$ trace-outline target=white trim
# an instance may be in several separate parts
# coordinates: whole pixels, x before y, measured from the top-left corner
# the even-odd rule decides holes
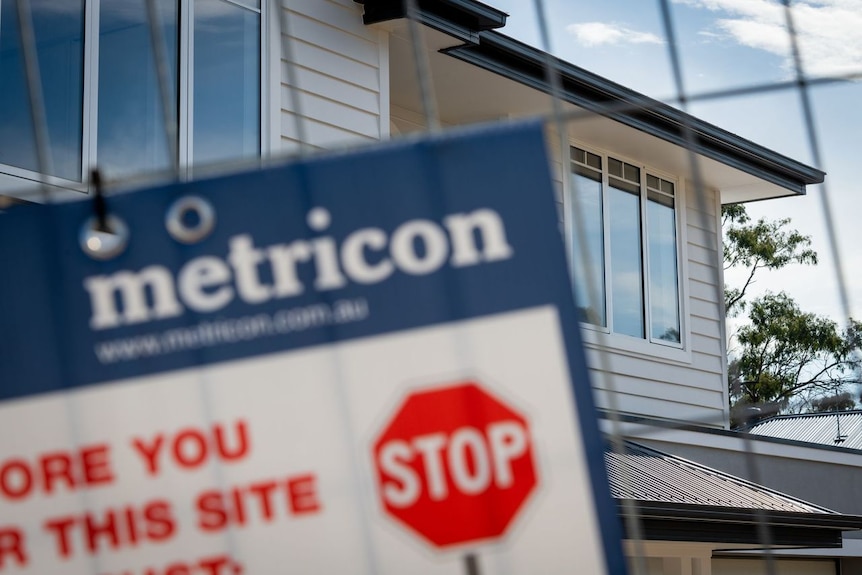
[[[716,225],[716,232],[717,276],[719,284],[717,287],[719,300],[718,304],[721,318],[719,322],[722,375],[722,391],[724,410],[724,428],[729,430],[730,424],[729,388],[728,379],[729,375],[728,358],[728,339],[724,291],[723,242],[722,215],[722,206],[719,192],[713,192],[714,197]]]
[[[747,452],[746,440],[750,441],[751,451],[757,456],[768,456],[805,461],[811,461],[834,464],[862,469],[862,457],[856,452],[844,452],[831,447],[817,444],[792,443],[771,438],[752,435],[745,437],[741,434],[732,435],[721,433],[710,433],[708,427],[687,429],[660,426],[647,422],[621,422],[621,433],[628,438],[638,441],[648,441],[651,447],[656,443],[664,443],[685,446],[693,446],[735,452]],[[609,430],[611,424],[606,420],[600,419],[600,427],[604,430]],[[661,446],[654,446],[660,450],[673,451]]]
[[[625,335],[608,332],[589,324],[580,323],[583,343],[589,348],[602,352],[617,352],[637,358],[653,361],[657,360],[665,360],[686,366],[690,366],[692,362],[691,346],[681,347],[674,347],[652,342],[648,340]]]
[[[268,76],[267,85],[261,89],[267,92],[267,107],[261,109],[261,118],[265,125],[268,147],[267,152],[270,156],[278,154],[282,151],[280,123],[281,119],[281,88],[285,80],[282,76],[282,32],[279,18],[281,17],[280,11],[285,9],[280,0],[265,0],[271,8],[267,12],[267,39],[261,41],[261,46],[268,46],[266,57]]]
[[[271,148],[270,137],[271,123],[267,121],[271,95],[270,91],[272,74],[270,58],[270,51],[267,46],[267,39],[271,38],[270,27],[270,5],[268,0],[261,0],[260,7],[259,36],[259,116],[260,128],[259,135],[260,159],[266,158],[270,154]]]
[[[227,3],[232,4],[240,8],[244,9],[260,14],[262,10],[262,7],[256,7],[248,5],[244,3],[240,0],[221,0]]]
[[[93,0],[85,3],[85,11],[84,40],[85,54],[83,94],[82,153],[82,181],[87,183],[86,188],[89,193],[89,173],[97,164],[98,112],[99,50],[100,0]]]
[[[177,144],[179,176],[181,180],[191,179],[192,175],[194,75],[194,8],[197,0],[193,0],[189,2],[180,2],[177,25],[179,33],[177,84],[178,103],[177,110]]]
[[[377,31],[378,41],[378,78],[379,124],[380,128],[379,135],[380,140],[388,140],[390,136],[390,72],[389,49],[389,33],[385,30],[381,29]]]
[[[687,195],[688,191],[687,180],[683,177],[678,177],[676,181],[677,189],[676,198],[678,243],[678,270],[680,318],[680,329],[683,347],[688,352],[690,361],[693,344],[691,329],[692,324],[690,320],[689,305],[690,299],[689,284],[688,221],[687,213],[688,209]]]
[[[71,192],[87,193],[87,184],[80,182],[76,182],[51,176],[43,176],[29,170],[3,165],[0,169],[0,193],[5,196],[36,203],[44,203],[46,199],[42,185],[46,184],[52,188],[52,192],[58,192],[49,199],[56,202],[68,199],[77,199],[79,195],[64,193]]]

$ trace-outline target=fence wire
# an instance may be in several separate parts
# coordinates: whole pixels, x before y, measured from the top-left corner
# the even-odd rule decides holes
[[[577,184],[573,178],[567,178],[570,138],[577,135],[580,123],[595,117],[646,112],[669,103],[687,113],[690,104],[721,101],[736,97],[796,90],[801,104],[806,139],[815,168],[822,169],[823,161],[819,131],[814,116],[810,92],[812,87],[862,80],[862,70],[812,78],[808,77],[803,69],[796,22],[790,0],[780,0],[784,16],[784,25],[791,48],[794,78],[739,87],[689,93],[685,86],[682,64],[682,49],[677,36],[673,8],[668,0],[657,1],[673,83],[673,95],[663,101],[595,103],[592,110],[565,110],[559,62],[553,55],[548,21],[553,17],[544,0],[533,0],[532,5],[538,25],[541,48],[547,55],[545,59],[547,91],[552,101],[551,110],[545,121],[556,137],[560,159],[564,202],[568,202]],[[624,387],[615,372],[611,354],[600,352],[595,366],[600,392],[606,395],[609,406],[602,416],[610,423],[608,433],[612,449],[622,456],[625,452],[625,440],[645,438],[672,430],[684,430],[699,426],[714,428],[727,427],[724,416],[707,413],[702,416],[656,423],[640,419],[641,429],[630,435],[617,399]],[[299,77],[293,26],[302,25],[291,19],[291,0],[264,0],[262,28],[272,25],[277,34],[281,65],[278,71],[287,87],[288,101],[284,103],[292,116],[300,156],[315,149],[310,140]],[[43,174],[53,174],[44,96],[29,0],[14,0],[17,6],[18,26],[25,65],[27,91],[39,171]],[[403,9],[408,21],[406,27],[426,131],[441,130],[441,120],[420,12],[419,0],[404,0]],[[156,67],[164,131],[174,176],[179,173],[178,122],[169,73],[170,68],[161,31],[156,0],[143,0],[146,4],[151,46]],[[847,286],[845,265],[840,252],[831,193],[827,182],[818,193],[833,262],[843,318],[851,318],[851,297]],[[695,132],[690,116],[686,114],[682,125],[700,227],[707,230],[716,225],[708,219],[710,198],[705,185]],[[627,531],[634,544],[632,570],[635,575],[648,574],[643,547],[643,530],[638,510],[630,496],[623,501]],[[567,234],[576,237],[588,275],[595,268],[584,234],[583,213],[566,209]],[[766,571],[771,575],[777,573],[771,532],[762,511],[754,511]],[[748,434],[740,434],[749,476],[757,484],[760,475],[753,443]],[[716,260],[710,270],[715,302],[723,302],[720,245],[715,245]],[[40,196],[18,196],[47,202],[53,199],[45,178]],[[586,277],[591,300],[599,301],[594,288],[602,282],[600,278]],[[607,349],[612,346],[605,333],[600,331],[596,335],[599,347]],[[479,569],[473,557],[470,569]],[[631,474],[622,473],[624,483]],[[631,491],[631,486],[623,485],[623,491]],[[270,154],[277,156],[276,145]],[[620,457],[623,466],[627,458]]]

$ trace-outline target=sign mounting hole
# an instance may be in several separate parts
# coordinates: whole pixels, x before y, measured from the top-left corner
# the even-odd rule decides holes
[[[216,217],[214,207],[206,200],[198,196],[186,196],[175,201],[171,206],[166,214],[165,225],[170,235],[179,242],[186,244],[198,243],[207,237],[214,229]]]

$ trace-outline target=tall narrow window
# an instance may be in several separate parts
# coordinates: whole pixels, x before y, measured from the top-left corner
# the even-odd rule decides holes
[[[573,188],[574,194],[570,206],[572,222],[582,227],[572,234],[573,238],[572,258],[577,302],[581,321],[600,326],[606,326],[606,310],[605,301],[603,213],[602,174],[602,157],[578,148],[571,148]]]
[[[84,48],[84,0],[30,0],[30,9],[42,86],[49,149],[50,175],[71,180],[81,180],[82,151]],[[0,163],[36,172],[39,168],[19,27],[19,18],[16,1],[2,1],[0,5]]]
[[[111,0],[101,2],[99,32],[98,154],[98,165],[111,177],[117,177],[170,168],[171,163],[162,104],[147,15],[146,4],[143,0]],[[177,44],[178,0],[157,0],[160,27],[165,47],[167,65],[169,69],[172,117],[176,119],[178,51]]]
[[[243,6],[224,0],[196,0],[194,7],[194,60],[193,143],[195,163],[207,163],[259,155],[260,150],[260,15],[253,5]]]
[[[643,273],[641,245],[640,182],[640,172],[639,168],[609,157],[609,192],[610,258],[611,286],[613,309],[613,328],[615,332],[640,338],[644,337],[643,296]]]
[[[676,237],[676,225],[674,187],[673,183],[651,175],[647,175],[648,200],[647,205],[649,269],[649,283],[651,326],[651,338],[678,343],[680,339],[680,326]]]
[[[572,194],[569,201],[574,285],[582,321],[612,333],[677,347],[682,343],[680,309],[676,190],[673,182],[647,173],[646,169],[609,156],[602,156],[573,146],[571,150]]]

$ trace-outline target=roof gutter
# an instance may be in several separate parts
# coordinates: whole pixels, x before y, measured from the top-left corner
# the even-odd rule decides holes
[[[478,43],[480,32],[505,26],[508,15],[502,11],[473,0],[416,0],[419,14],[418,19],[420,23],[453,36],[467,43]],[[353,0],[364,5],[363,23],[368,25],[406,17],[405,0]]]
[[[631,500],[624,506],[622,500],[617,500],[619,514],[626,517],[627,509],[633,509],[641,522],[645,538],[650,540],[703,541],[743,544],[757,543],[760,539],[759,523],[762,522],[769,527],[773,545],[800,547],[842,547],[842,531],[859,530],[862,526],[862,517],[835,513],[808,513],[693,505],[677,503]]]

